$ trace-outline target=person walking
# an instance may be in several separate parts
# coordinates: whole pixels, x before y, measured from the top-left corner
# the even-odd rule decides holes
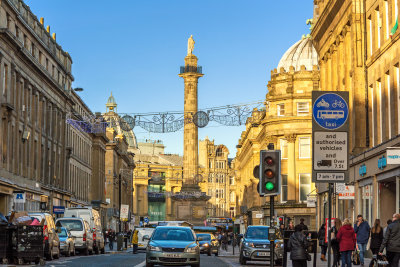
[[[339,267],[340,265],[340,250],[339,243],[337,239],[337,236],[338,232],[342,226],[342,223],[340,219],[338,218],[336,218],[334,222],[334,226],[332,227],[331,234],[331,245],[333,253],[333,267]]]
[[[303,233],[303,228],[300,224],[295,226],[295,231],[291,236],[288,243],[288,248],[291,253],[290,254],[290,258],[292,261],[292,266],[295,267],[307,267],[307,255],[308,253],[306,249],[307,249],[308,243],[306,238],[304,234]]]
[[[380,225],[380,219],[376,219],[374,223],[374,226],[372,227],[370,236],[371,236],[370,248],[372,252],[373,255],[378,255],[380,247],[381,247],[383,240],[383,229]],[[372,266],[371,263],[370,266]]]
[[[108,234],[109,246],[110,250],[113,250],[113,244],[115,237],[115,235],[114,230],[110,229]]]
[[[302,227],[303,231],[308,231],[308,227],[307,226],[304,222],[305,221],[304,218],[301,218],[300,220],[300,224],[298,224]]]
[[[356,241],[355,232],[353,228],[349,219],[345,219],[343,223],[343,225],[339,230],[337,234],[337,240],[339,243],[339,247],[341,255],[342,267],[350,267],[352,266],[351,257],[352,253],[354,250],[356,246]]]
[[[388,227],[381,246],[379,250],[379,255],[382,255],[384,249],[386,248],[386,252],[388,261],[389,263],[389,267],[397,267],[399,266],[400,254],[400,214],[394,214],[392,220],[393,218],[393,221]]]
[[[132,242],[133,250],[133,254],[137,254],[138,244],[138,230],[134,230],[132,237],[132,241],[130,242]]]
[[[360,252],[360,259],[361,267],[364,266],[364,255],[366,251],[366,247],[369,239],[370,233],[370,227],[367,221],[364,220],[362,215],[358,215],[357,218],[357,223],[354,224],[354,230],[356,234],[357,238],[357,245],[358,249]]]
[[[295,227],[293,221],[290,221],[288,226],[287,229],[288,230],[295,230]]]
[[[326,256],[327,246],[328,246],[327,242],[325,242],[326,239],[325,234],[326,236],[326,231],[325,227],[326,225],[327,224],[323,223],[320,228],[318,232],[318,237],[319,245],[321,248],[321,258],[319,258],[323,261],[326,261]]]
[[[383,230],[383,236],[385,236],[387,228],[392,222],[392,220],[390,219],[388,220],[387,221],[387,225]]]
[[[226,252],[227,250],[228,238],[227,233],[223,233],[221,238],[222,246],[222,250],[223,248]]]

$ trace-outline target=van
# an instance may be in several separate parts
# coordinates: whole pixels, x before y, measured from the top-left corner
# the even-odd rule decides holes
[[[72,207],[65,209],[64,217],[72,217],[81,218],[88,222],[90,227],[93,232],[93,247],[95,254],[99,254],[100,251],[103,255],[105,252],[105,245],[100,216],[98,211],[90,207]]]
[[[144,239],[144,236],[152,237],[151,236],[156,228],[143,228],[139,227],[141,228],[135,228],[135,230],[138,230],[138,249],[146,249],[149,241],[148,239]]]
[[[58,218],[56,221],[56,227],[64,227],[69,230],[71,234],[75,239],[75,249],[86,255],[92,254],[94,249],[94,244],[93,235],[90,227],[87,221],[81,218],[75,217],[69,218],[65,217],[63,218]]]
[[[40,222],[44,221],[43,235],[44,237],[44,253],[47,260],[58,259],[60,256],[60,242],[52,215],[48,213],[37,212],[34,213],[28,213],[29,217],[35,218]]]

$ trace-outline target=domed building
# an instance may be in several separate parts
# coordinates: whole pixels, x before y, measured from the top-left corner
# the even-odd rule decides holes
[[[235,163],[237,179],[237,207],[242,207],[238,213],[242,214],[244,223],[266,223],[269,219],[269,199],[259,197],[257,189],[259,180],[253,177],[254,167],[259,164],[260,156],[260,150],[266,150],[269,145],[273,144],[275,150],[281,150],[281,183],[280,194],[275,199],[275,208],[278,215],[287,223],[290,219],[297,225],[303,217],[309,228],[314,229],[316,224],[315,217],[316,210],[312,207],[307,207],[307,202],[315,193],[315,185],[311,182],[312,164],[311,140],[312,132],[311,101],[312,91],[319,89],[319,79],[318,56],[310,38],[304,37],[286,51],[279,62],[278,69],[271,70],[271,78],[267,85],[268,91],[266,95],[265,108],[258,110],[254,110],[252,115],[246,123],[246,130],[242,132],[237,148]]]

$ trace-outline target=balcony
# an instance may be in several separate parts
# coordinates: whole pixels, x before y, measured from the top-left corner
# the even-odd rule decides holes
[[[193,66],[187,65],[185,66],[181,66],[180,69],[180,74],[187,73],[197,73],[202,74],[202,66]]]

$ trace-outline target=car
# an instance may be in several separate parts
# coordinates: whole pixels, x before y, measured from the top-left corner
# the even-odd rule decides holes
[[[54,258],[57,259],[60,257],[60,243],[55,224],[52,215],[48,213],[38,212],[34,212],[32,213],[28,213],[29,217],[35,218],[40,222],[44,221],[43,233],[44,239],[44,254],[47,260],[53,260]]]
[[[69,218],[60,218],[56,220],[56,227],[64,227],[69,230],[71,234],[75,239],[75,250],[77,250],[85,255],[93,254],[93,242],[92,231],[89,226],[88,222],[81,218],[73,217]]]
[[[71,255],[75,255],[75,237],[71,235],[70,231],[67,228],[63,227],[59,227],[58,230],[58,234],[60,241],[60,245],[61,253],[65,255],[66,257],[70,257]]]
[[[200,253],[205,253],[209,256],[211,256],[211,254],[215,254],[215,256],[218,256],[219,250],[219,243],[218,241],[213,234],[205,233],[196,233],[197,237],[201,237],[201,239],[203,240],[199,241],[200,251]]]
[[[94,252],[97,254],[102,253],[100,254],[105,254],[105,240],[104,235],[102,230],[101,219],[98,211],[90,206],[86,207],[73,207],[65,209],[64,217],[76,217],[84,219],[88,222],[93,234],[93,244]]]
[[[198,242],[202,238],[197,238],[195,233],[191,228],[187,227],[158,226],[155,230],[151,237],[145,235],[145,239],[150,239],[146,251],[146,267],[152,267],[155,265],[190,265],[193,267],[200,267],[200,250]]]
[[[139,228],[135,228],[135,230],[138,230],[138,249],[142,249],[142,250],[147,248],[148,242],[149,240],[144,239],[144,235],[145,237],[146,235],[150,237],[154,231],[155,229],[156,228],[152,228],[138,227]]]
[[[271,256],[270,249],[270,242],[268,239],[268,234],[269,226],[257,225],[259,226],[248,226],[245,234],[242,239],[240,246],[240,252],[239,261],[241,265],[246,265],[246,261],[269,261]],[[276,265],[281,265],[283,258],[283,241],[279,239],[275,241],[274,257]]]

